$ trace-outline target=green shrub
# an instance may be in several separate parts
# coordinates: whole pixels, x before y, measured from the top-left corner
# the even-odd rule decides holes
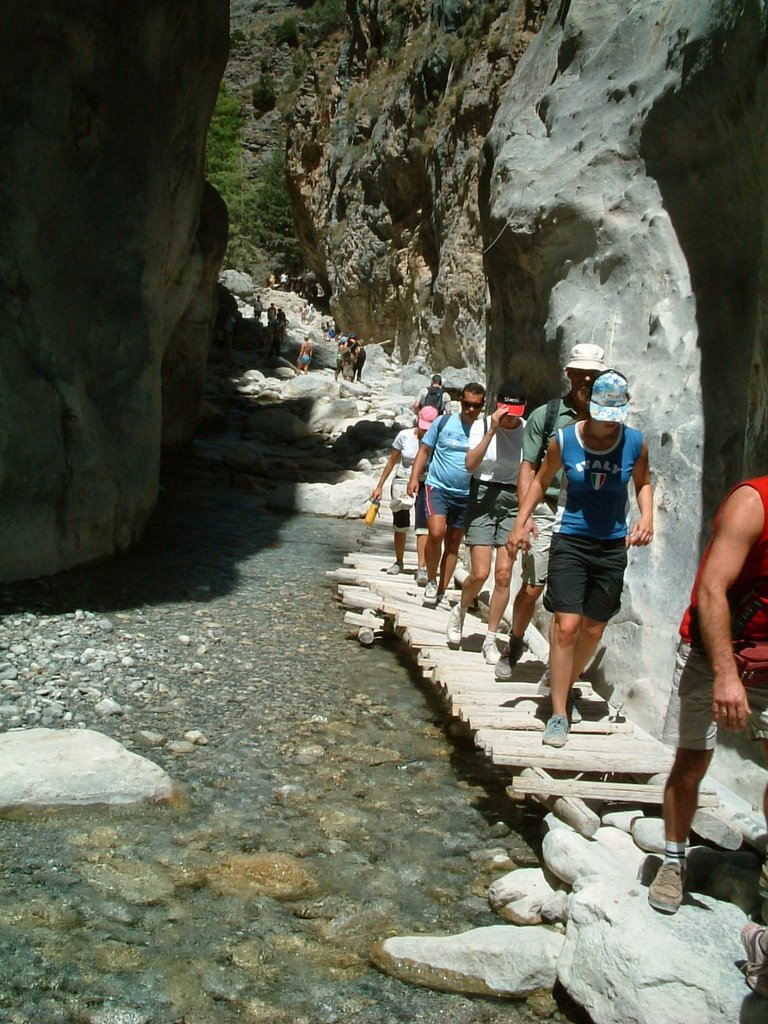
[[[296,19],[292,17],[286,17],[281,24],[277,27],[275,39],[276,45],[286,44],[292,47],[297,47],[299,43],[298,25]]]
[[[239,198],[241,174],[240,163],[240,136],[243,120],[237,98],[229,94],[223,82],[220,87],[216,105],[209,128],[206,147],[206,176],[218,191],[231,211]]]
[[[252,103],[255,111],[261,114],[267,113],[275,107],[276,99],[276,92],[273,79],[269,76],[263,75],[252,85]]]
[[[258,264],[266,251],[280,263],[292,266],[300,264],[300,250],[293,225],[287,186],[284,148],[250,180],[244,175],[241,157],[241,131],[244,121],[237,98],[229,94],[222,83],[208,133],[206,149],[206,176],[225,201],[229,215],[228,259],[245,270]]]
[[[285,151],[281,148],[258,173],[248,190],[245,205],[245,226],[251,240],[262,249],[273,255],[285,256],[286,262],[293,264],[300,259],[300,248],[296,238],[287,187]]]
[[[241,30],[237,29],[231,33],[230,38],[230,47],[236,47],[246,42],[246,36]]]
[[[307,23],[316,29],[319,36],[323,38],[347,26],[346,0],[316,0],[307,15]]]

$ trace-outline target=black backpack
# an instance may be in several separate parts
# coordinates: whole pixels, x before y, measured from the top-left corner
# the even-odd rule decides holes
[[[430,407],[435,408],[438,412],[442,412],[443,396],[446,390],[442,387],[437,385],[432,385],[427,390],[426,395],[420,400],[419,408]]]

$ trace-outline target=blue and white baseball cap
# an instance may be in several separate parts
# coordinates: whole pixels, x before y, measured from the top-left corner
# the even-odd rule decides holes
[[[604,422],[625,423],[628,415],[629,396],[627,379],[618,371],[609,369],[596,378],[592,386],[589,408],[589,414],[592,419]]]

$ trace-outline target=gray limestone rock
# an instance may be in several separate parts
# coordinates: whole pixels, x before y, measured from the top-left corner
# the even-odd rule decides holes
[[[544,920],[552,921],[559,919],[564,909],[560,892],[553,887],[541,868],[520,868],[495,879],[489,888],[489,901],[494,910],[507,921],[519,925],[528,924],[532,925],[539,924]]]
[[[51,730],[38,728],[25,731],[12,732],[0,735],[0,809],[25,808],[43,808],[55,806],[97,804],[125,804],[143,801],[168,801],[174,793],[171,779],[158,765],[129,751],[111,738],[91,730]]]
[[[748,990],[734,962],[743,957],[738,935],[747,918],[737,907],[702,896],[694,903],[685,903],[674,917],[659,914],[649,907],[646,888],[609,880],[584,886],[571,897],[564,949],[557,965],[558,978],[574,1000],[584,1007],[595,1024],[657,1024],[662,1020],[670,1024],[719,1024],[746,1019],[739,1013]]]
[[[564,942],[563,934],[547,928],[521,928],[500,925],[481,928],[453,936],[441,937],[422,935],[395,937],[376,944],[371,951],[371,958],[377,967],[402,980],[440,990],[486,995],[522,996],[540,989],[550,989],[554,983],[556,963]]]
[[[545,835],[542,846],[542,855],[548,869],[561,880],[572,885],[593,877],[633,880],[642,866],[644,855],[635,845],[630,836],[619,829],[608,827],[599,828],[594,836],[588,839],[569,828],[556,827]]]

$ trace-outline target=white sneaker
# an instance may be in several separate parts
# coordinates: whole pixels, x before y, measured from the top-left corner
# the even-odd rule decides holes
[[[461,642],[465,612],[458,603],[451,609],[446,630],[446,639],[449,644],[458,646]]]
[[[385,571],[389,575],[399,575],[403,571],[403,567],[401,563],[396,561]]]
[[[446,611],[450,612],[453,607],[445,591],[439,598],[438,602],[436,606],[438,610]]]
[[[422,567],[423,568],[418,568],[416,576],[416,582],[418,586],[425,586],[428,581],[427,573],[426,569]]]
[[[495,665],[499,661],[501,654],[495,637],[485,637],[482,647],[481,652],[486,663],[490,665]]]
[[[424,597],[424,601],[435,603],[437,599],[438,591],[438,586],[436,581],[428,581],[425,586]]]

